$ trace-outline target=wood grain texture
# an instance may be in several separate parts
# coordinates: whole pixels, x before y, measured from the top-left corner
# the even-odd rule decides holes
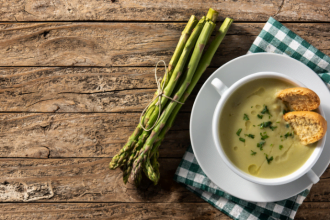
[[[141,112],[151,100],[156,90],[156,85],[153,67],[144,68],[88,68],[84,67],[68,68],[15,68],[0,68],[0,69],[0,111],[51,112],[129,112],[134,111]],[[190,111],[195,95],[200,87],[198,84],[195,90],[182,108],[183,111]],[[201,84],[216,69],[214,68],[208,68],[201,80]],[[158,68],[158,77],[163,77],[164,72],[164,68]]]
[[[222,19],[228,15],[239,21],[266,21],[271,15],[280,20],[313,21],[330,21],[329,12],[329,0],[300,1],[298,0],[273,0],[267,1],[257,0],[253,1],[245,0],[219,0],[208,0],[202,2],[198,0],[184,1],[140,0],[106,0],[102,1],[92,0],[87,2],[76,0],[69,1],[61,0],[41,0],[37,1],[29,0],[14,0],[10,1],[2,1],[0,4],[0,21],[45,21],[74,20],[81,20],[144,21],[180,21],[187,20],[193,14],[198,16],[202,16],[206,14],[209,6],[219,11]]]
[[[0,24],[0,66],[155,66],[156,62],[160,60],[169,61],[174,50],[184,25],[183,23],[83,23],[64,23],[14,23]],[[235,23],[230,29],[228,33],[212,61],[211,66],[217,67],[230,60],[246,53],[262,28],[264,24],[260,23]],[[319,49],[326,53],[330,50],[328,41],[330,30],[330,23],[307,24],[287,24],[287,26]]]
[[[27,157],[42,158],[65,157],[113,157],[121,148],[125,144],[128,137],[133,132],[139,121],[140,113],[133,113],[117,114],[119,113],[105,114],[96,113],[86,114],[75,114],[71,113],[61,114],[44,114],[40,113],[30,114],[8,114],[4,113],[0,115],[0,157]],[[179,113],[176,122],[167,135],[160,148],[160,157],[182,157],[189,144],[189,123],[190,113]]]
[[[186,189],[177,183],[173,181],[173,176],[178,165],[181,159],[160,159],[161,172],[162,178],[156,187],[148,180],[143,180],[141,184],[141,188],[137,188],[132,184],[124,184],[122,178],[122,173],[121,169],[111,170],[107,167],[111,158],[96,159],[98,158],[89,158],[85,159],[49,159],[45,160],[35,159],[0,159],[0,202],[27,202],[31,201],[50,202],[79,202],[160,202],[164,203],[177,202],[201,202],[202,200]]]
[[[68,203],[70,204],[60,203],[51,204],[47,203],[39,204],[33,204],[29,203],[25,204],[10,204],[0,204],[0,218],[8,220],[21,219],[19,220],[42,219],[188,219],[186,220],[195,219],[211,219],[230,220],[230,218],[207,203]]]
[[[0,91],[0,110],[13,113],[0,113],[0,157],[12,157],[0,159],[0,219],[7,219],[150,219],[155,218],[174,219],[230,219],[171,179],[189,143],[189,113],[196,93],[207,77],[218,67],[232,59],[245,54],[264,25],[253,21],[266,21],[270,15],[281,21],[307,21],[330,22],[329,0],[284,0],[256,1],[242,0],[172,1],[92,0],[88,1],[40,0],[0,1],[0,21],[5,21],[0,27]],[[210,6],[220,12],[219,21],[228,16],[232,17],[235,21],[214,59],[209,69],[186,104],[160,149],[161,179],[158,187],[143,179],[143,187],[137,189],[131,184],[123,185],[122,174],[119,169],[112,171],[107,168],[110,159],[121,147],[138,122],[139,113],[152,97],[155,89],[153,67],[158,60],[169,61],[184,25],[192,13],[201,18]],[[295,219],[329,219],[330,196],[330,169],[328,168],[300,208]],[[286,23],[285,25],[326,54],[330,54],[330,23]],[[14,21],[42,21],[33,23],[10,23]],[[44,113],[14,113],[14,111],[33,112],[48,112]],[[251,23],[240,23],[236,21],[251,21]],[[69,22],[48,22],[44,21],[73,21]],[[126,21],[145,21],[140,23]],[[70,66],[84,66],[78,68]]]
[[[209,219],[230,220],[230,218],[210,205],[211,204],[203,203],[121,203],[44,203],[40,204],[30,203],[20,204],[14,203],[4,204],[0,204],[0,219],[12,220],[21,219],[21,220],[40,219],[107,219],[111,218],[120,219],[188,219]],[[330,219],[330,203],[310,202],[305,202],[298,210],[295,219],[297,220],[316,219]]]
[[[304,202],[299,208],[295,218],[297,220],[316,219],[330,219],[330,203],[326,202],[320,203],[322,202]]]
[[[203,200],[187,190],[181,185],[173,181],[173,175],[182,158],[172,159],[160,159],[161,174],[160,183],[156,186],[146,180],[142,181],[141,188],[137,188],[133,185],[129,184],[125,185],[122,180],[122,171],[119,169],[113,170],[109,170],[108,165],[110,158],[97,158],[75,159],[49,159],[45,160],[35,159],[0,159],[0,202],[70,202],[154,202],[169,203],[192,202],[200,202]],[[320,182],[314,185],[312,190],[306,201],[325,202],[329,202],[330,184],[329,167],[327,171],[321,178]]]

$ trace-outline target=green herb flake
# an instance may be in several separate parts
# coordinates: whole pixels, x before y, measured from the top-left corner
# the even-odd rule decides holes
[[[264,133],[260,133],[261,137],[261,140],[264,140],[268,138],[269,137],[266,132],[262,132]]]
[[[271,164],[269,163],[273,160],[273,156],[272,155],[269,159],[268,156],[269,155],[265,154],[266,158],[268,164]]]
[[[237,136],[240,136],[240,134],[242,130],[241,128],[239,129],[238,129],[237,133],[236,131]]]
[[[258,125],[259,127],[260,125],[261,130],[263,128],[270,127],[272,123],[271,121],[266,121],[268,122],[264,122]]]
[[[289,110],[283,109],[283,115],[287,113],[288,111],[289,113]]]
[[[289,132],[288,132],[283,136],[286,138],[290,137],[290,135],[293,139],[293,133]]]
[[[276,126],[270,126],[270,129],[273,131],[278,127]]]
[[[272,144],[269,146],[273,146],[273,144]]]
[[[280,121],[278,121],[275,123],[280,123]]]
[[[245,136],[249,137],[253,139],[254,139],[255,135],[251,134],[245,134]]]
[[[285,125],[287,129],[288,128],[291,126],[288,124]]]
[[[241,142],[245,142],[245,139],[240,137],[239,139]]]
[[[251,150],[251,155],[256,155],[258,153]]]
[[[248,115],[246,114],[244,114],[243,120],[244,120],[248,121],[249,119]]]
[[[253,108],[253,106],[250,107]]]
[[[284,135],[280,135],[281,139],[283,136]]]
[[[252,126],[255,127],[255,125]]]
[[[261,119],[263,118],[263,115],[258,114],[257,117]]]
[[[267,114],[271,117],[272,116],[269,111],[268,107],[265,105],[264,104],[264,108],[261,112],[261,114]]]
[[[263,147],[266,142],[264,141],[260,141],[262,142],[257,143],[257,147],[260,148],[261,152],[263,149]]]
[[[284,145],[279,145],[279,149],[282,150],[283,146]]]

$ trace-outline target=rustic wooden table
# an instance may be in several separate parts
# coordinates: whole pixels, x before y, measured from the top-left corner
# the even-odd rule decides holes
[[[0,219],[84,219],[133,218],[230,219],[171,179],[189,143],[189,117],[194,98],[201,85],[212,72],[224,63],[238,56],[245,54],[269,17],[274,17],[325,53],[330,55],[330,0],[209,0],[205,2],[200,0],[184,1],[154,0],[90,0],[85,2],[78,0],[67,1],[63,0],[13,0],[0,2],[0,112]],[[129,184],[123,185],[121,170],[109,171],[108,164],[111,158],[121,147],[138,122],[140,112],[152,97],[156,87],[153,74],[154,66],[158,60],[163,59],[168,62],[185,23],[192,13],[201,18],[210,6],[219,11],[221,21],[228,15],[236,20],[209,68],[180,114],[175,125],[167,136],[160,150],[161,180],[156,187],[146,181],[140,190]],[[320,182],[316,184],[298,212],[297,219],[330,219],[330,168],[323,175]]]

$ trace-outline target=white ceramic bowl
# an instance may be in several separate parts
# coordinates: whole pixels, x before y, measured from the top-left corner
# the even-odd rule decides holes
[[[314,151],[307,161],[296,171],[288,175],[278,178],[262,178],[250,175],[241,170],[234,165],[227,156],[223,149],[221,145],[220,136],[221,128],[219,125],[220,116],[223,108],[226,102],[233,92],[243,85],[254,80],[264,78],[270,78],[279,79],[297,86],[301,87],[305,87],[301,82],[286,75],[278,73],[270,72],[261,72],[249,75],[241,79],[236,82],[231,86],[229,88],[225,85],[217,78],[213,80],[211,84],[215,87],[215,90],[219,93],[221,97],[218,102],[213,115],[212,126],[212,135],[217,149],[220,155],[227,166],[238,175],[247,180],[258,184],[267,185],[280,185],[288,183],[293,181],[299,178],[305,174],[310,178],[313,183],[319,182],[319,177],[315,174],[311,168],[317,161],[321,154],[325,144],[325,136],[319,141]],[[324,113],[320,107],[318,111],[324,118]]]

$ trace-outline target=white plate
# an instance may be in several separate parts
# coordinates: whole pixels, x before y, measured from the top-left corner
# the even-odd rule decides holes
[[[278,186],[268,186],[256,184],[248,181],[242,178],[230,170],[222,160],[215,146],[212,136],[212,118],[214,110],[219,99],[219,95],[212,86],[211,82],[214,78],[218,78],[228,86],[228,87],[241,78],[253,73],[260,72],[276,72],[288,75],[300,81],[318,94],[321,100],[321,108],[324,110],[326,119],[330,119],[330,94],[328,89],[324,83],[315,72],[302,63],[292,58],[283,55],[268,53],[259,53],[241,56],[227,63],[214,72],[203,85],[196,98],[192,111],[190,122],[190,137],[194,153],[199,164],[202,169],[212,182],[228,193],[236,197],[246,200],[256,202],[271,202],[286,199],[299,193],[308,187],[312,184],[309,178],[303,176],[295,181],[290,183]],[[320,177],[328,166],[330,159],[330,132],[327,131],[325,147],[322,154],[317,162],[312,169]]]

